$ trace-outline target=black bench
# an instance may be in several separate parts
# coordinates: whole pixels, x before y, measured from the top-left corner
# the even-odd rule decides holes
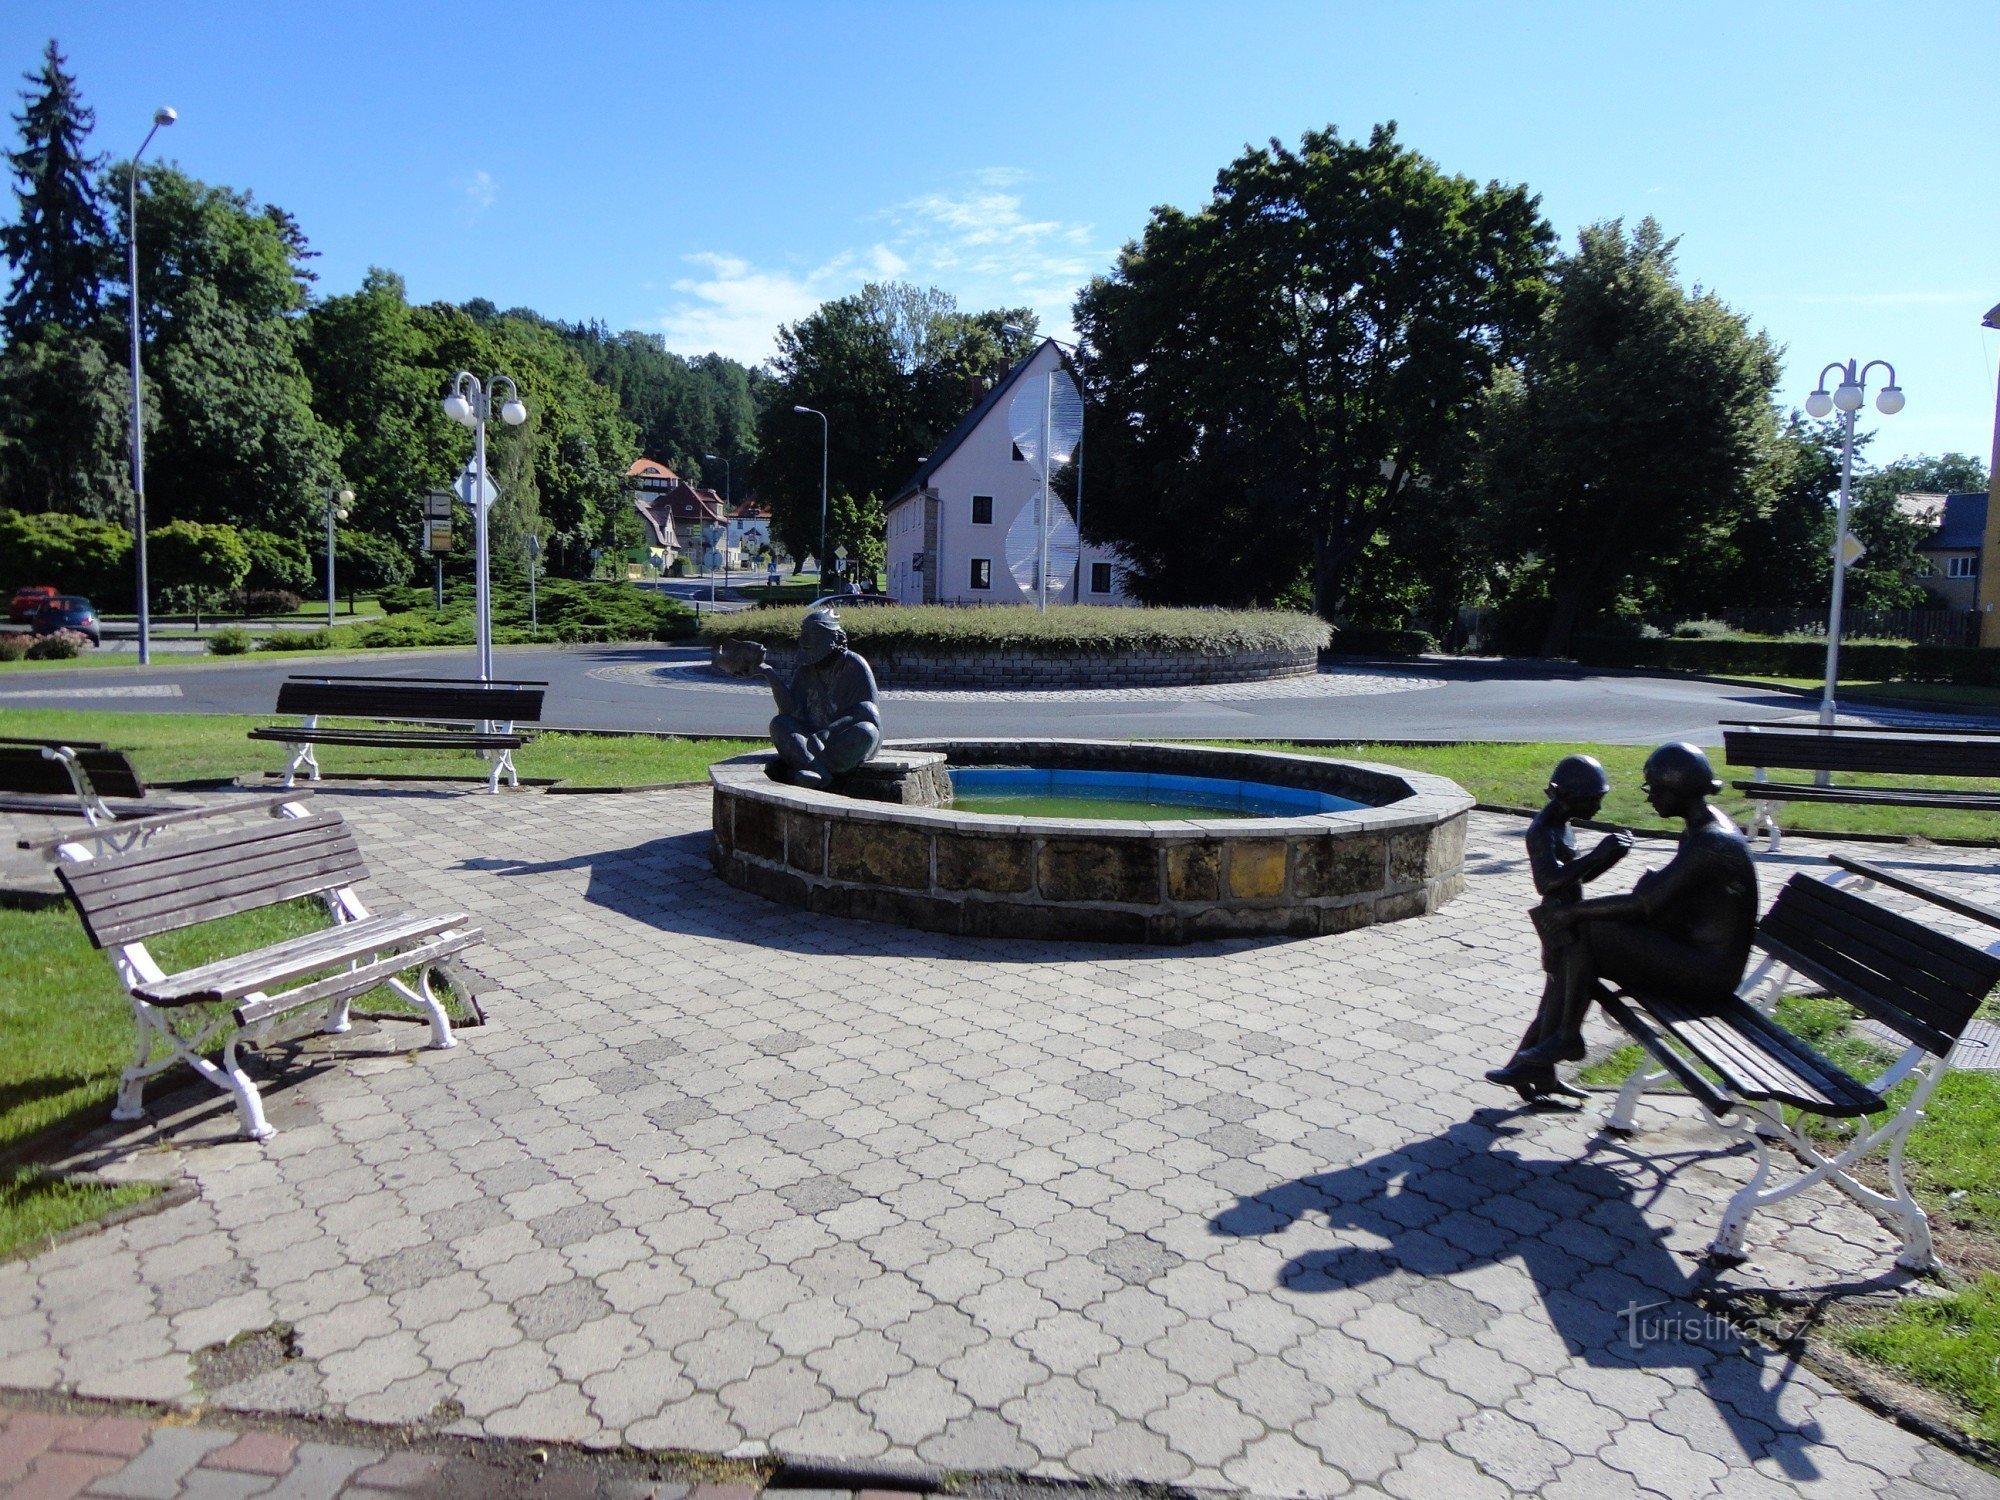
[[[1909,1192],[1902,1168],[1904,1141],[1947,1068],[1947,1056],[2000,975],[2000,959],[1833,885],[1795,874],[1760,923],[1754,940],[1774,964],[1767,993],[1773,1005],[1789,970],[1904,1040],[1904,1051],[1877,1079],[1859,1082],[1739,996],[1693,1005],[1639,992],[1602,989],[1598,997],[1606,1012],[1650,1054],[1658,1068],[1636,1070],[1621,1091],[1606,1128],[1629,1132],[1640,1092],[1669,1074],[1687,1089],[1719,1127],[1755,1145],[1757,1170],[1726,1208],[1709,1253],[1720,1260],[1742,1259],[1745,1227],[1754,1212],[1828,1180],[1902,1236],[1898,1265],[1923,1271],[1936,1265],[1926,1216]],[[1851,1145],[1829,1158],[1785,1118],[1785,1107],[1826,1118],[1890,1117],[1859,1125]],[[1767,1137],[1784,1139],[1808,1168],[1779,1187],[1767,1187],[1772,1170]],[[1864,1157],[1885,1147],[1892,1194],[1879,1193],[1853,1179],[1849,1169]],[[1890,1112],[1884,1096],[1906,1078],[1915,1084],[1900,1107]]]
[[[1724,721],[1725,760],[1729,766],[1755,768],[1755,779],[1733,781],[1733,787],[1750,795],[1756,803],[1752,834],[1766,833],[1772,853],[1781,844],[1775,804],[1786,801],[1920,807],[2000,812],[2000,790],[1902,786],[1867,786],[1770,781],[1766,769],[2000,779],[2000,735],[1969,729],[1923,727],[1829,726]]]
[[[163,805],[146,801],[147,788],[127,753],[96,742],[74,742],[0,736],[0,811],[37,813],[54,816],[79,816],[92,826],[164,810]]]
[[[511,754],[533,737],[515,726],[540,721],[546,682],[482,682],[467,679],[295,676],[281,683],[275,712],[302,715],[302,724],[265,726],[248,732],[251,739],[281,742],[293,750],[282,784],[291,787],[301,766],[308,767],[312,781],[320,778],[315,745],[475,751],[490,763],[489,790],[497,792],[503,773],[511,786],[519,785]],[[323,726],[318,721],[324,716],[415,722],[427,727]]]
[[[464,913],[371,915],[351,887],[368,873],[352,834],[338,814],[312,812],[296,797],[253,801],[144,820],[154,831],[175,830],[132,851],[105,853],[100,846],[131,825],[83,831],[25,845],[54,844],[57,874],[93,946],[113,952],[115,970],[130,996],[139,1038],[134,1060],[122,1075],[113,1119],[141,1119],[145,1082],[178,1060],[233,1098],[245,1135],[258,1140],[271,1136],[258,1091],[237,1059],[237,1046],[266,1039],[277,1024],[309,1008],[325,1007],[323,1030],[345,1033],[351,1000],[383,983],[421,1008],[431,1024],[433,1048],[455,1046],[446,1012],[431,986],[430,966],[481,939]],[[145,939],[223,917],[275,905],[303,896],[321,896],[335,922],[330,928],[169,974],[147,949]],[[207,1008],[191,1025],[175,1026],[172,1017],[191,1008]],[[242,816],[257,810],[276,815],[243,823]],[[219,1062],[208,1054],[227,1031]],[[415,971],[415,988],[397,976]]]

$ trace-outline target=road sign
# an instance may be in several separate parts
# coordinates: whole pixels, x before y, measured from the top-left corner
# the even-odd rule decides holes
[[[443,519],[427,518],[425,523],[426,541],[426,550],[437,555],[447,554],[452,550],[453,538],[451,518],[447,517]]]
[[[1840,542],[1839,553],[1843,566],[1852,567],[1864,555],[1867,549],[1863,543],[1850,532],[1843,534]]]
[[[439,520],[450,521],[452,514],[453,495],[447,491],[431,491],[424,496],[424,508],[423,515],[426,520]]]
[[[480,479],[472,464],[468,464],[453,483],[453,490],[462,501],[470,507],[490,506],[497,498],[497,489],[489,477],[484,482],[483,491],[480,487]]]

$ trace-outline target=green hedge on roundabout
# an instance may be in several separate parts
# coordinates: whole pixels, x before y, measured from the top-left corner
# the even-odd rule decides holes
[[[1311,615],[1281,610],[1222,610],[1058,605],[1041,612],[1026,606],[867,606],[842,608],[834,598],[844,630],[857,650],[911,648],[939,650],[1021,650],[1055,654],[1171,651],[1223,655],[1252,651],[1323,650],[1332,638],[1328,624]],[[794,642],[809,606],[776,606],[708,617],[701,627],[701,639],[710,645],[752,638],[774,646]]]

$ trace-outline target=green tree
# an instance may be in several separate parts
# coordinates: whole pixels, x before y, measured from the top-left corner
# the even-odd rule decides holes
[[[1277,143],[1247,152],[1220,173],[1211,202],[1194,214],[1157,208],[1141,239],[1078,297],[1075,322],[1093,353],[1088,364],[1090,499],[1084,518],[1091,538],[1118,542],[1137,567],[1139,590],[1155,600],[1241,602],[1283,596],[1306,574],[1315,610],[1336,619],[1370,611],[1358,587],[1399,513],[1454,447],[1495,365],[1510,363],[1543,300],[1551,232],[1526,189],[1453,176],[1398,142],[1393,124],[1376,127],[1366,143],[1344,140],[1332,129],[1308,132],[1295,152]]]
[[[1647,606],[1679,570],[1711,565],[1714,548],[1759,511],[1758,467],[1774,430],[1770,394],[1777,378],[1776,350],[1711,292],[1684,289],[1676,279],[1672,242],[1647,218],[1629,236],[1617,221],[1583,229],[1578,246],[1556,269],[1556,294],[1536,333],[1525,367],[1497,381],[1488,412],[1490,500],[1500,534],[1545,561],[1550,597],[1542,653],[1564,653],[1579,622],[1619,606]]]
[[[244,529],[238,534],[249,555],[249,568],[243,583],[245,589],[290,592],[304,596],[313,591],[315,584],[315,567],[302,542],[297,538],[254,529]]]
[[[341,529],[335,533],[336,586],[345,593],[351,614],[356,594],[372,594],[384,589],[401,587],[410,580],[415,566],[410,552],[388,539],[359,530]]]
[[[311,277],[308,250],[296,223],[280,209],[258,205],[249,194],[202,183],[166,165],[148,165],[141,172],[146,233],[141,240],[141,284],[149,307],[146,365],[153,378],[160,426],[147,455],[148,506],[158,517],[220,522],[290,533],[310,525],[319,511],[321,486],[337,468],[336,441],[312,410],[313,393],[300,359],[300,321]],[[122,185],[127,166],[112,173]]]
[[[100,340],[51,323],[11,341],[0,354],[0,504],[28,512],[56,511],[124,521],[132,514],[126,439],[130,408],[126,371],[109,359]],[[157,424],[149,410],[149,430]]]
[[[19,204],[16,220],[0,229],[0,251],[11,264],[14,279],[4,305],[0,305],[0,323],[10,342],[51,326],[75,333],[94,332],[101,308],[109,242],[96,175],[102,160],[85,154],[84,143],[94,122],[93,112],[85,106],[54,39],[47,43],[40,72],[26,75],[32,90],[23,94],[25,109],[14,118],[21,131],[20,148],[8,154]]]
[[[773,507],[773,527],[786,551],[799,562],[819,549],[822,453],[820,423],[793,410],[800,404],[826,413],[830,481],[855,493],[893,494],[999,375],[1034,347],[1035,316],[1026,308],[1006,308],[966,315],[945,292],[899,284],[868,284],[857,294],[827,302],[806,318],[780,329],[770,388],[757,428],[756,492]],[[1025,329],[1020,335],[1001,332],[1007,322]]]
[[[886,552],[885,517],[879,497],[872,493],[859,501],[843,487],[832,491],[829,503],[827,548],[836,557],[844,549],[847,561],[837,570],[840,580],[869,584],[880,575]],[[830,582],[835,574],[835,566],[830,560],[827,567]]]
[[[198,630],[203,612],[219,611],[227,597],[241,585],[250,569],[251,555],[235,528],[227,525],[177,521],[152,529],[148,537],[149,586],[157,590],[170,608],[193,613]]]
[[[100,607],[120,607],[131,602],[135,589],[130,556],[131,535],[123,528],[85,517],[60,513],[26,514],[0,509],[0,555],[12,577],[7,587],[41,583],[92,598]]]

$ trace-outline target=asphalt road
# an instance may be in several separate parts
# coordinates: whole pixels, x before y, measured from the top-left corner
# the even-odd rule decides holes
[[[1188,690],[1190,697],[1081,701],[1053,695],[884,694],[890,735],[974,734],[1168,738],[1585,740],[1653,744],[1674,738],[1717,745],[1720,718],[1784,718],[1810,713],[1814,703],[1797,695],[1682,678],[1611,674],[1542,662],[1434,661],[1341,669],[1323,688],[1367,687],[1366,694],[1305,696],[1276,685],[1268,698],[1247,696],[1249,689]],[[549,682],[546,722],[565,726],[761,736],[772,710],[767,692],[702,672],[703,652],[690,646],[498,647],[498,675]],[[147,668],[115,666],[0,675],[0,707],[269,714],[281,678],[302,671],[408,677],[473,675],[470,650],[319,658],[157,662]],[[1886,710],[1866,717],[1912,718]]]

